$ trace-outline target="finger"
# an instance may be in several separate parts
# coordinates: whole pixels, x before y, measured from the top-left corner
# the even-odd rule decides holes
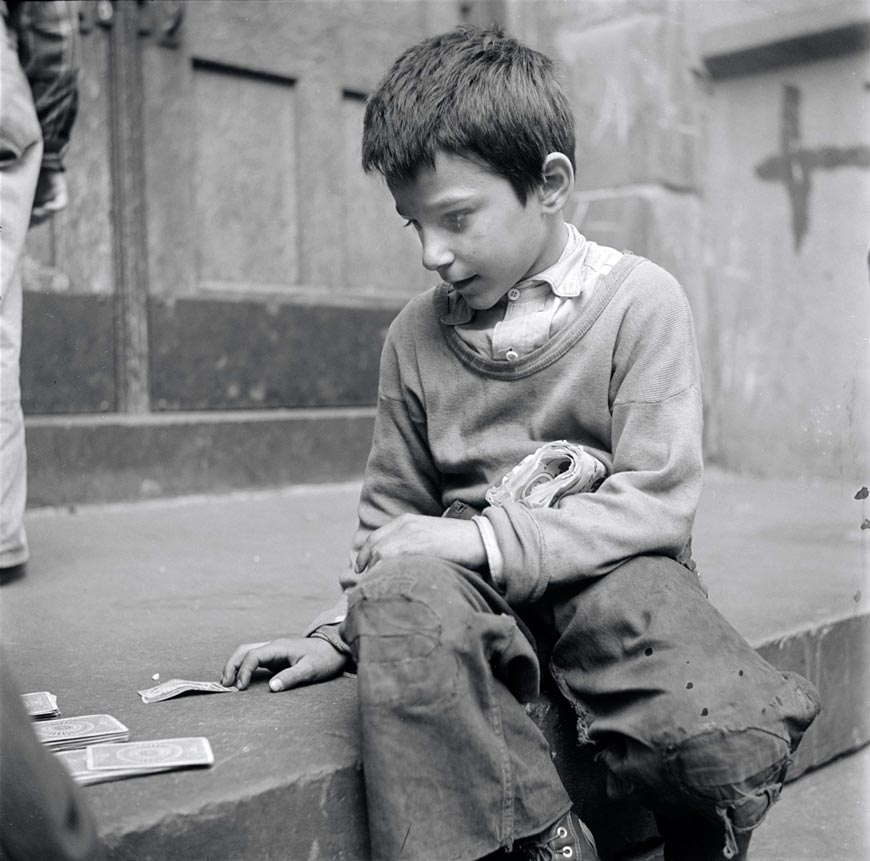
[[[249,652],[251,647],[247,644],[243,644],[236,649],[226,663],[223,670],[221,678],[221,683],[225,686],[230,686],[236,681],[238,669]]]
[[[374,536],[378,533],[374,532],[366,540],[357,555],[354,565],[354,569],[356,573],[361,573],[367,568],[371,560],[373,542]]]
[[[360,573],[378,561],[379,555],[378,550],[380,543],[396,529],[397,520],[394,520],[373,531],[367,538],[357,556],[355,564],[355,572]]]
[[[245,657],[252,649],[259,648],[266,645],[268,641],[265,642],[247,643],[240,645],[233,653],[226,663],[223,670],[221,678],[221,683],[225,686],[230,686],[235,682],[238,669]]]
[[[287,649],[287,644],[279,641],[274,641],[252,649],[245,655],[237,671],[236,678],[236,686],[240,691],[247,688],[254,672],[261,667],[270,667],[278,663],[293,663],[296,659]]]
[[[269,682],[270,689],[274,692],[286,690],[314,682],[320,679],[322,674],[318,670],[312,658],[305,656],[290,667],[274,675]]]

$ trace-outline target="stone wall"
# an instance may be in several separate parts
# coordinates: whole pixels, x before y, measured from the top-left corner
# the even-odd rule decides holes
[[[694,309],[705,376],[706,449],[708,461],[738,471],[793,477],[866,477],[870,463],[870,295],[867,266],[870,241],[870,84],[868,61],[870,10],[862,3],[767,2],[727,0],[605,0],[531,3],[518,0],[508,4],[508,25],[515,33],[559,60],[578,118],[578,179],[572,218],[590,238],[649,256],[673,272],[683,283]]]
[[[294,410],[320,410],[331,419],[374,403],[378,356],[388,322],[408,297],[429,284],[413,237],[400,229],[385,187],[359,171],[359,132],[364,100],[391,58],[410,43],[463,21],[484,24],[494,20],[559,61],[578,120],[578,178],[569,216],[590,238],[651,257],[681,279],[694,309],[705,377],[707,462],[758,475],[856,479],[866,483],[870,468],[870,297],[867,254],[870,235],[870,10],[862,0],[441,0],[261,0],[105,5],[85,0],[81,108],[69,156],[70,208],[30,234],[24,267],[25,307],[22,389],[35,463],[53,477],[45,486],[33,470],[33,499],[69,501],[79,474],[96,466],[64,456],[114,427],[141,425],[152,445],[149,464],[170,463],[171,483],[142,472],[140,487],[208,490],[245,482],[176,464],[174,439],[154,417],[191,414],[211,428],[249,414],[249,433],[261,433],[263,412],[295,422]],[[75,424],[75,446],[57,446],[58,422],[86,416],[94,421]],[[114,471],[94,475],[94,499],[112,497]],[[271,472],[263,463],[250,471],[254,485]],[[320,420],[310,425],[330,456]],[[365,461],[359,456],[347,469],[357,475]]]

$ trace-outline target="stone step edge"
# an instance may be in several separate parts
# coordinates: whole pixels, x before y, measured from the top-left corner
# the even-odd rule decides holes
[[[187,814],[169,813],[159,821],[139,825],[127,831],[109,825],[105,835],[109,858],[161,859],[171,857],[331,858],[355,861],[368,857],[367,825],[364,812],[361,763],[357,762],[325,769],[315,774],[236,799],[208,805]],[[755,648],[778,669],[796,671],[813,681],[822,695],[824,709],[806,735],[789,772],[788,781],[870,743],[870,722],[866,705],[870,698],[866,659],[870,641],[870,614],[858,614],[765,639]],[[576,741],[565,728],[567,722],[554,719],[558,706],[541,723],[558,761],[561,749],[576,751]],[[284,823],[289,819],[299,824],[296,829],[239,826],[245,822]],[[321,827],[324,820],[332,826]]]
[[[789,779],[795,779],[809,769],[818,767],[837,757],[856,750],[870,742],[870,671],[870,614],[856,614],[829,620],[765,639],[754,646],[765,659],[780,670],[796,672],[808,679],[815,685],[821,697],[822,710],[804,737],[789,771]]]
[[[340,481],[361,477],[368,456],[374,423],[374,409],[366,407],[203,413],[29,417],[25,423],[28,452],[29,508],[113,502],[129,502],[186,495]]]

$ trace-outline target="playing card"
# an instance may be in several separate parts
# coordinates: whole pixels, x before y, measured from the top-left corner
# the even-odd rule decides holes
[[[163,739],[115,744],[100,744],[89,746],[86,751],[86,765],[89,770],[96,771],[119,769],[156,769],[182,768],[194,766],[211,766],[215,760],[209,741],[203,737],[191,737],[189,738]]]
[[[232,687],[225,687],[216,682],[206,681],[195,681],[180,679],[171,679],[147,689],[138,691],[144,703],[150,703],[165,700],[186,693],[223,693],[237,690]]]
[[[55,716],[59,713],[57,703],[57,699],[54,695],[47,691],[40,691],[38,692],[25,693],[21,695],[24,706],[26,711],[29,716],[36,718]]]
[[[76,782],[83,782],[88,772],[85,760],[85,749],[77,749],[68,751],[59,751],[54,754],[67,769]]]
[[[123,741],[129,738],[129,729],[115,718],[106,714],[97,714],[42,721],[34,723],[34,729],[39,740],[48,747],[54,750],[83,747],[92,742]]]
[[[126,769],[117,769],[97,771],[87,768],[86,749],[76,749],[65,751],[56,751],[55,755],[67,769],[75,782],[79,785],[90,785],[103,782],[112,781],[168,770],[157,767],[149,769],[140,768]]]

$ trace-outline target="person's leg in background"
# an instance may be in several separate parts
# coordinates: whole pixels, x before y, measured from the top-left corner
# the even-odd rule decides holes
[[[549,665],[560,690],[573,705],[608,769],[608,795],[622,798],[632,793],[656,814],[668,861],[745,858],[750,835],[778,797],[793,750],[819,710],[818,694],[809,682],[794,674],[780,672],[765,661],[709,602],[696,574],[671,559],[657,556],[635,558],[569,596],[553,595],[552,624],[558,635]]]
[[[20,265],[42,158],[42,138],[29,87],[18,60],[14,37],[4,21],[3,39],[0,43],[0,73],[3,83],[0,99],[0,249],[0,582],[7,581],[23,573],[29,554],[23,519],[27,492],[27,467],[20,385],[20,361],[23,302]]]

